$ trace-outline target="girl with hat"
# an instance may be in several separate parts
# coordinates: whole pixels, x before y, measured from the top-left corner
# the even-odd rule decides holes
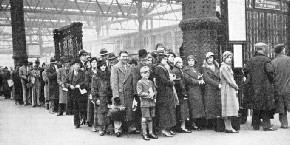
[[[176,109],[177,116],[177,120],[178,122],[176,126],[178,130],[179,131],[183,133],[191,133],[191,131],[186,128],[185,125],[186,120],[189,118],[189,110],[187,100],[188,102],[188,97],[186,92],[185,85],[184,75],[182,70],[183,66],[183,62],[181,58],[179,57],[175,57],[174,60],[174,66],[172,71],[176,76],[175,85],[174,85],[175,87],[179,102],[179,104]]]
[[[238,86],[235,81],[234,79],[233,72],[231,67],[232,63],[232,59],[233,55],[231,52],[227,51],[226,50],[223,54],[223,61],[221,65],[220,71],[221,81],[222,86],[221,89],[221,97],[222,113],[222,117],[224,117],[225,125],[225,132],[228,133],[237,133],[239,132],[234,129],[233,128],[231,122],[231,117],[236,116],[238,116],[239,105],[237,96]]]
[[[188,96],[189,105],[190,111],[191,126],[193,130],[202,130],[196,125],[197,120],[202,118],[206,116],[205,115],[203,100],[201,89],[201,85],[204,85],[205,83],[203,79],[203,75],[199,73],[199,71],[196,67],[196,62],[197,64],[196,58],[192,55],[191,55],[187,57],[187,59],[188,65],[183,69],[186,85]]]
[[[204,102],[206,117],[208,120],[208,127],[213,127],[214,121],[215,118],[220,117],[221,117],[221,106],[220,91],[221,87],[220,80],[220,74],[219,65],[215,59],[214,60],[214,55],[212,52],[208,52],[206,55],[206,60],[205,58],[202,68],[204,76],[203,74],[203,76],[205,83],[205,87]]]

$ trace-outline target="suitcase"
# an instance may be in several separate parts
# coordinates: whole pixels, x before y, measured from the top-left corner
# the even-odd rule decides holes
[[[110,117],[111,120],[116,121],[125,121],[126,115],[126,111],[124,106],[119,106],[111,105],[109,108],[108,115],[106,116]]]

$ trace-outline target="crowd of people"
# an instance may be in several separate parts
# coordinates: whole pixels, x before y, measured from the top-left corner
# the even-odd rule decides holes
[[[156,46],[156,51],[149,53],[144,49],[138,51],[139,61],[130,60],[128,51],[120,51],[118,57],[113,53],[108,53],[107,49],[101,49],[99,58],[89,56],[87,52],[81,51],[78,58],[72,60],[62,57],[58,62],[52,57],[49,64],[42,63],[42,67],[37,59],[34,66],[25,59],[22,66],[17,65],[11,76],[13,83],[13,94],[16,104],[22,105],[43,106],[51,113],[56,113],[60,117],[65,111],[67,115],[73,115],[73,123],[76,129],[85,124],[92,128],[94,132],[98,131],[101,136],[115,133],[117,137],[121,137],[123,132],[134,133],[140,133],[145,140],[158,139],[157,132],[167,137],[172,137],[177,133],[190,133],[194,130],[201,130],[205,127],[228,133],[238,133],[240,128],[236,125],[238,121],[234,119],[238,114],[240,108],[237,93],[240,89],[235,81],[232,66],[233,54],[229,51],[225,51],[222,56],[222,62],[218,64],[214,53],[206,52],[202,67],[197,67],[197,60],[192,54],[183,59],[160,45]],[[248,109],[253,109],[253,119],[252,125],[254,130],[260,130],[260,123],[265,131],[272,131],[277,130],[271,126],[270,120],[274,113],[280,113],[281,128],[288,128],[287,112],[290,108],[290,58],[285,55],[285,45],[279,45],[275,47],[276,58],[272,60],[265,55],[266,44],[259,42],[256,46],[256,53],[246,64],[244,70],[245,77],[244,81],[246,86],[244,90],[245,100]],[[6,79],[3,74],[0,79]]]

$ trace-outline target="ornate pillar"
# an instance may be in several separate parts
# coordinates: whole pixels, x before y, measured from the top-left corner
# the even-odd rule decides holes
[[[288,52],[288,56],[290,56],[290,0],[288,0],[286,1],[287,5],[287,12],[286,27],[286,33],[287,37],[286,42],[287,47],[286,47]]]
[[[216,0],[183,0],[182,3],[182,14],[183,18],[179,25],[183,32],[183,54],[186,55],[182,57],[186,57],[189,55],[193,55],[197,58],[198,64],[196,65],[200,68],[205,58],[205,54],[209,51],[213,52],[215,54],[219,54],[218,50],[217,39],[217,30],[221,21],[216,17]]]
[[[10,4],[11,8],[10,10],[11,12],[12,34],[13,52],[14,65],[22,63],[23,60],[27,60],[28,56],[27,57],[26,45],[26,41],[25,28],[24,19],[23,4],[23,0],[10,0]]]

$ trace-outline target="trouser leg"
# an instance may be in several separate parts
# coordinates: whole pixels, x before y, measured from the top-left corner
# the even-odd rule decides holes
[[[40,82],[36,87],[36,105],[40,106],[41,104],[40,100],[41,96],[41,87]]]
[[[263,129],[271,128],[269,127],[271,127],[270,116],[270,112],[268,111],[261,111],[261,116],[263,123],[262,121]]]
[[[281,124],[281,127],[286,127],[287,129],[288,125],[287,112],[287,111],[285,108],[284,113],[279,113],[279,120]]]
[[[52,113],[53,113],[55,108],[54,104],[54,100],[52,99],[50,100],[49,101],[49,112]]]
[[[252,121],[252,125],[254,130],[259,130],[260,126],[260,121],[261,123],[260,118],[260,110],[253,109]]]
[[[78,100],[74,100],[73,105],[73,110],[74,120],[74,124],[75,126],[79,126],[80,124],[80,112],[79,108],[80,110],[79,105],[79,101]]]
[[[94,114],[93,119],[94,117],[93,122],[93,127],[97,128],[98,124],[97,123],[97,118],[98,120],[97,115],[97,105],[94,105],[93,103],[94,109]]]
[[[35,91],[36,87],[35,84],[31,89],[31,91],[32,95],[31,93],[32,99],[32,106],[36,106],[36,89]]]
[[[122,128],[121,130],[122,125],[122,121],[114,121],[114,123],[115,133],[122,132]]]
[[[27,105],[27,97],[26,92],[27,94],[26,90],[27,92],[25,84],[23,82],[22,84],[23,95],[22,93],[23,97],[23,101],[24,105]]]

